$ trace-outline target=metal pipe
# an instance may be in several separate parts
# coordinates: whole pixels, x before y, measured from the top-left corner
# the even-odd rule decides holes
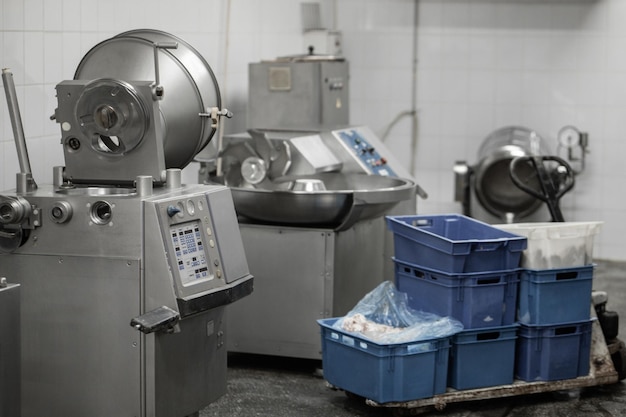
[[[231,10],[231,1],[228,0],[226,4],[226,23],[224,52],[224,56],[223,63],[224,61],[223,74],[223,85],[227,88],[228,63],[230,43],[230,32]],[[223,147],[224,123],[218,125],[217,147],[216,152],[217,152],[216,159],[216,176],[219,177],[223,176],[223,161],[222,157]]]
[[[21,172],[28,180],[28,185],[26,188],[29,190],[37,188],[35,181],[32,178],[32,174],[21,117],[12,73],[9,68],[2,68],[2,76],[9,113],[16,145],[16,149]]]
[[[411,108],[398,114],[394,120],[389,124],[381,137],[381,141],[385,142],[393,127],[401,120],[405,117],[410,117],[411,121],[410,166],[409,171],[411,175],[415,175],[416,163],[416,155],[418,140],[418,126],[417,103],[417,87],[418,65],[418,35],[419,9],[418,0],[414,0],[413,32],[412,53],[412,63],[411,74],[412,78],[411,85]]]
[[[412,135],[411,140],[411,156],[410,171],[412,175],[415,175],[416,163],[416,155],[418,140],[418,127],[417,104],[417,92],[418,56],[418,34],[419,12],[419,7],[418,0],[414,0],[414,11],[413,34],[412,57],[412,78],[411,101],[411,119],[412,123],[411,128]]]

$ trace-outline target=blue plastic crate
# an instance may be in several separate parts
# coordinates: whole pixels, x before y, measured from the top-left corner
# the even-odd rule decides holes
[[[513,324],[515,320],[519,273],[519,269],[478,273],[456,274],[450,274],[425,268],[400,261],[394,258],[395,266],[395,282],[398,290],[407,294],[409,306],[414,309],[434,313],[441,316],[450,316],[462,322],[465,329],[506,326]]]
[[[541,270],[522,270],[520,276],[518,308],[517,318],[520,323],[531,325],[559,324],[563,323],[590,320],[590,312],[592,283],[594,264],[582,267]]]
[[[394,236],[394,257],[402,261],[450,273],[464,273],[514,269],[518,267],[522,252],[527,247],[527,238],[494,227],[487,224],[462,215],[448,214],[449,215],[417,216],[386,216],[387,224]]]
[[[486,329],[465,330],[453,336],[449,361],[449,370],[448,385],[456,389],[471,389],[491,386],[511,384],[514,379],[515,352],[518,324],[513,325]]]
[[[591,335],[593,320],[588,320],[583,322],[565,323],[559,325],[533,326],[520,325],[518,333],[515,373],[517,378],[528,382],[537,381],[546,381],[570,379],[588,375],[590,367],[590,357]]]
[[[349,332],[332,327],[338,318],[318,320],[322,334],[322,354],[324,378],[335,387],[380,403],[411,400],[430,397],[445,392],[446,388],[450,338],[441,338],[409,343],[382,345]]]

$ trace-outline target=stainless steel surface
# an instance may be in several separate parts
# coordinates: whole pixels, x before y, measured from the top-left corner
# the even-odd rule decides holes
[[[244,224],[240,226],[249,265],[255,276],[255,291],[247,298],[226,308],[229,328],[228,350],[232,352],[242,352],[314,359],[321,359],[321,346],[317,319],[344,315],[359,301],[362,296],[385,279],[385,240],[381,238],[385,231],[384,219],[380,217],[369,221],[362,221],[345,231],[339,233],[328,229]]]
[[[179,46],[175,49],[166,49],[158,48],[158,59],[160,82],[164,89],[164,93],[159,105],[160,111],[159,122],[163,124],[164,131],[163,144],[167,168],[184,168],[202,148],[206,146],[215,132],[209,118],[198,116],[214,107],[221,108],[221,102],[219,89],[212,70],[204,59],[195,49],[180,38],[164,32],[144,29],[124,32],[95,46],[84,56],[75,73],[75,80],[89,80],[101,78],[111,78],[130,81],[155,81],[155,72],[154,57],[155,45],[174,42]]]
[[[286,175],[305,175],[339,171],[342,167],[342,163],[322,140],[319,134],[314,132],[299,132],[250,130],[246,133],[225,136],[225,144],[221,155],[222,167],[224,173],[223,182],[227,185],[233,187],[251,187],[272,188],[271,181]]]
[[[240,228],[249,265],[255,276],[255,291],[250,296],[226,308],[229,334],[227,349],[233,352],[244,352],[291,357],[321,358],[319,332],[315,319],[329,315],[332,311],[334,272],[332,266],[335,260],[335,235],[327,230],[281,227],[272,227],[250,224],[241,224]]]
[[[229,190],[224,186],[197,186],[174,189],[156,188],[152,196],[118,193],[57,193],[47,185],[27,196],[29,203],[44,213],[50,212],[58,201],[66,201],[73,209],[71,220],[63,225],[48,221],[29,234],[29,239],[12,253],[3,255],[0,264],[0,274],[22,285],[22,324],[23,416],[60,415],[71,417],[125,415],[179,417],[198,411],[225,392],[225,336],[221,318],[223,306],[250,292],[238,290],[251,283]],[[206,260],[207,276],[191,280],[178,266],[188,258],[177,254],[170,235],[177,229],[189,230],[191,224],[198,224],[197,237],[205,244],[196,256]],[[131,319],[161,306],[168,306],[182,316],[179,332],[142,334],[129,325]],[[107,202],[108,213],[99,212],[108,222],[95,222],[93,208],[100,202]],[[182,207],[182,211],[170,217],[167,210],[169,206]]]
[[[21,345],[20,338],[21,333],[20,304],[20,286],[13,283],[7,284],[3,277],[0,281],[0,415],[4,417],[21,417],[21,388],[20,349]]]
[[[330,129],[349,124],[349,64],[341,59],[306,55],[296,59],[290,57],[273,61],[249,64],[249,89],[247,111],[247,127],[257,129]]]
[[[237,213],[251,220],[286,225],[305,225],[309,227],[328,227],[339,230],[344,230],[359,221],[379,216],[394,206],[400,201],[411,199],[415,194],[415,187],[413,182],[407,179],[360,174],[343,174],[326,173],[299,177],[286,177],[271,183],[272,189],[232,188]],[[320,181],[324,186],[322,190],[306,191],[293,190],[294,185],[303,180],[310,181]]]
[[[163,182],[166,168],[163,145],[163,127],[158,119],[160,112],[158,102],[153,99],[152,82],[135,82],[131,83],[121,80],[100,79],[91,81],[63,81],[57,85],[58,107],[55,112],[55,117],[61,128],[63,149],[65,158],[65,178],[74,183],[102,185],[109,184],[131,184],[137,175],[150,175],[159,183]],[[102,112],[108,113],[105,117]]]

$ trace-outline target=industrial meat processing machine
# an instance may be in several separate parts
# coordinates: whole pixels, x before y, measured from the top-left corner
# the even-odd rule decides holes
[[[11,71],[2,72],[20,160],[16,189],[3,192],[0,199],[0,276],[21,286],[22,416],[105,417],[171,417],[198,416],[198,411],[226,392],[225,306],[253,292],[230,190],[222,185],[181,185],[181,171],[211,139],[221,116],[229,114],[221,106],[218,86],[209,65],[189,44],[167,33],[151,30],[135,30],[118,35],[93,47],[81,60],[73,80],[63,81],[56,86],[58,105],[54,116],[61,129],[65,166],[54,168],[52,185],[37,186],[31,175]]]
[[[321,343],[316,319],[345,314],[369,291],[383,281],[393,279],[393,241],[383,218],[388,214],[415,214],[417,184],[367,126],[353,126],[348,123],[348,64],[341,58],[306,55],[250,64],[249,71],[248,131],[225,136],[217,163],[202,161],[199,181],[218,181],[231,187],[250,270],[255,277],[255,291],[251,296],[228,308],[228,351],[314,359],[321,359]]]
[[[486,137],[478,151],[478,161],[473,165],[469,165],[464,161],[457,162],[454,167],[455,183],[455,201],[462,203],[463,214],[491,223],[509,223],[527,221],[546,221],[558,211],[558,199],[573,187],[575,172],[567,161],[553,155],[545,139],[535,131],[522,126],[507,126],[495,130]]]

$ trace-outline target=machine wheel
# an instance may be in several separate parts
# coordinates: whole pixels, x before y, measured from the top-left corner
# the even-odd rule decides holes
[[[598,314],[598,318],[600,322],[602,330],[606,340],[612,340],[616,338],[618,334],[619,330],[619,317],[617,312],[604,310]]]

